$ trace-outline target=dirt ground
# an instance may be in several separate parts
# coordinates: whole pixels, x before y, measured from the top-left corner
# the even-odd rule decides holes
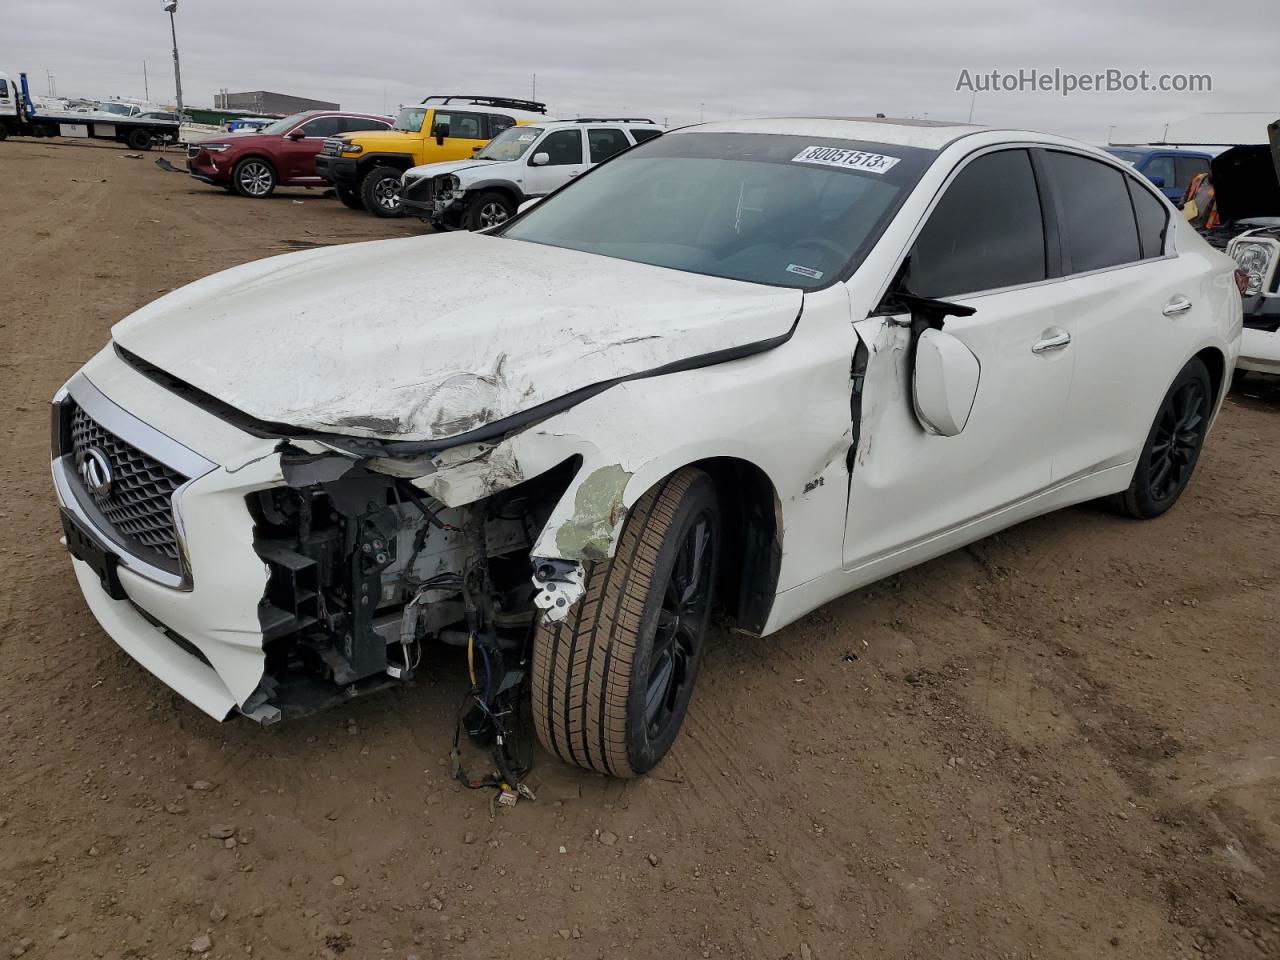
[[[494,814],[489,792],[466,791],[448,778],[447,756],[464,675],[455,652],[444,653],[416,686],[278,728],[212,723],[132,662],[101,632],[82,601],[63,550],[48,470],[48,397],[107,340],[110,324],[167,290],[241,262],[305,246],[423,232],[417,221],[380,221],[312,191],[284,190],[265,202],[235,198],[107,146],[12,140],[0,145],[0,915],[0,957],[105,958],[250,957],[439,958],[1126,958],[1280,956],[1280,391],[1229,398],[1188,494],[1168,517],[1142,525],[1087,506],[1037,520],[837,601],[768,640],[716,637],[682,738],[651,777],[624,783],[575,772],[540,753],[533,781],[540,798]]]

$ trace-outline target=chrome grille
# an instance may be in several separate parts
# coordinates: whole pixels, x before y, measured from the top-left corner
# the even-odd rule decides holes
[[[172,493],[189,479],[164,465],[103,428],[76,405],[71,416],[71,444],[77,479],[87,451],[95,449],[105,457],[111,468],[111,485],[104,497],[85,490],[122,541],[160,554],[177,565],[179,556],[172,506]]]

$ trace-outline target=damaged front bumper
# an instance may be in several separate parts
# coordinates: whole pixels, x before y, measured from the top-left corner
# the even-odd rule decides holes
[[[52,471],[77,580],[96,619],[122,649],[164,683],[216,720],[240,713],[266,724],[408,680],[430,642],[461,644],[480,634],[497,651],[520,651],[537,619],[563,618],[581,594],[585,569],[577,559],[538,556],[535,543],[567,492],[578,487],[579,458],[569,457],[529,479],[492,446],[447,452],[428,463],[383,465],[389,472],[370,471],[368,463],[319,443],[255,436],[168,392],[106,350],[69,381],[54,399]],[[156,413],[154,426],[123,406]]]

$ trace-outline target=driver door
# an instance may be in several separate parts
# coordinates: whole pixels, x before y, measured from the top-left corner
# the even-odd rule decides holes
[[[1057,273],[1057,247],[1048,238],[1030,154],[1025,150],[1003,150],[979,155],[954,174],[917,237],[899,283],[908,293],[956,302],[974,308],[972,317],[947,317],[942,330],[965,345],[980,365],[976,394],[961,432],[954,436],[938,436],[923,427],[914,403],[910,316],[873,316],[853,324],[865,349],[866,369],[853,405],[861,428],[852,466],[844,552],[845,570],[866,569],[865,583],[984,535],[984,520],[997,529],[1002,511],[1050,487],[1062,412],[1069,398],[1073,358],[1057,335],[1070,316],[1064,283],[1050,282]]]

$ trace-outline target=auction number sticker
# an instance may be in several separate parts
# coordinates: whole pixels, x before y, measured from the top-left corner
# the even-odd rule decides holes
[[[889,170],[899,162],[900,158],[861,151],[853,149],[813,145],[807,147],[793,158],[793,162],[818,164],[852,170],[858,170],[878,174],[882,174]]]

